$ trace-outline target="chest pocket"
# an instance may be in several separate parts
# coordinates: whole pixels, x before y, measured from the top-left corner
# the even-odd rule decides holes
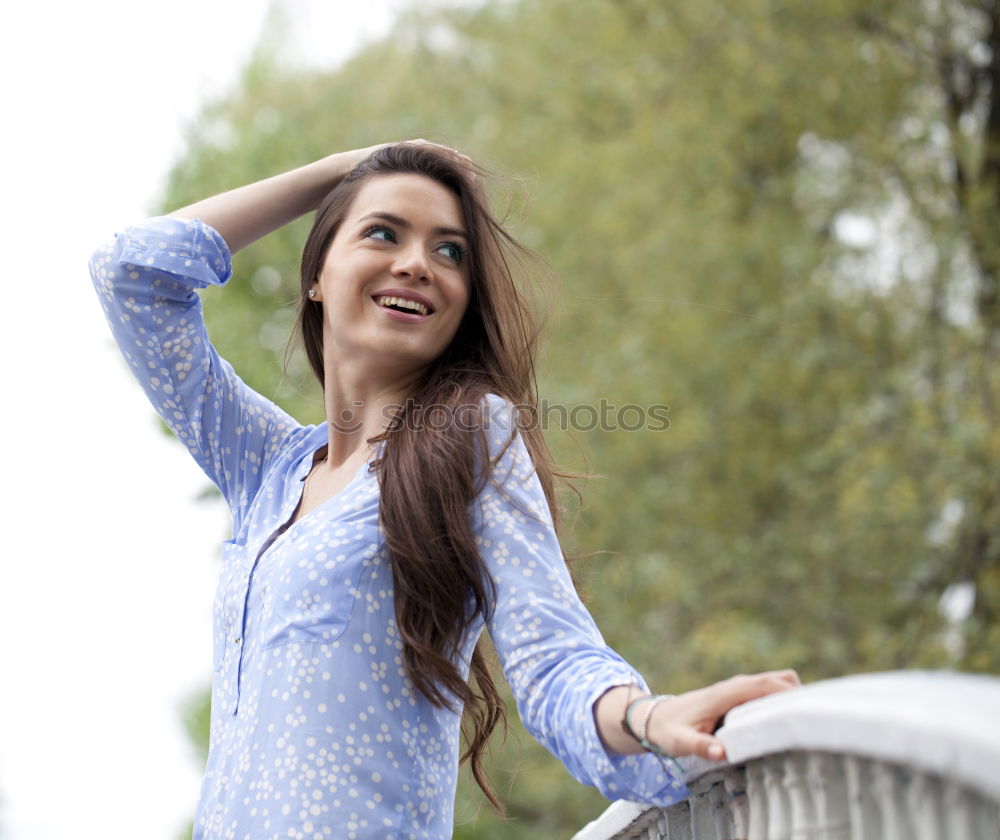
[[[262,556],[254,573],[250,596],[251,606],[248,622],[259,622],[260,644],[264,649],[290,643],[329,643],[340,637],[347,627],[370,559],[375,553],[374,546],[369,550],[363,530],[333,527],[320,529],[322,536],[315,530],[306,528],[277,542]],[[348,538],[347,530],[355,532]]]
[[[213,666],[215,671],[219,671],[222,667],[228,651],[238,645],[242,620],[243,586],[247,573],[247,548],[230,540],[223,543],[222,550],[220,575],[213,606]]]

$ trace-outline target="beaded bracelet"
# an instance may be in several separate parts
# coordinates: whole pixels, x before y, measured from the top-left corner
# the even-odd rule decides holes
[[[623,730],[631,737],[638,742],[642,749],[655,755],[662,760],[669,763],[676,778],[680,780],[683,774],[683,770],[677,762],[677,758],[650,741],[647,736],[648,732],[648,725],[655,707],[660,703],[673,698],[676,695],[644,695],[628,703],[622,723]],[[632,717],[637,705],[644,702],[650,707],[642,719],[638,733],[633,725]]]

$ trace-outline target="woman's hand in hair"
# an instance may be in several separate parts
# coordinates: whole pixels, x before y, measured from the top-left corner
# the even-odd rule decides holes
[[[378,150],[393,143],[380,143],[370,146],[356,149],[330,155],[326,160],[330,161],[340,172],[340,176],[344,177],[356,166]]]
[[[170,213],[177,218],[200,219],[220,233],[233,253],[304,214],[315,210],[322,199],[359,163],[385,144],[376,145],[332,154],[306,165],[199,201]]]
[[[457,149],[434,142],[423,139],[415,139],[402,142],[419,144],[431,146],[439,150],[443,151],[460,161],[474,170],[475,166],[473,159]]]

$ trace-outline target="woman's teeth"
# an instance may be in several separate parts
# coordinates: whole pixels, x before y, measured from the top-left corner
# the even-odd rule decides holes
[[[418,302],[397,297],[387,296],[382,296],[376,299],[376,303],[380,306],[387,307],[394,307],[415,312],[421,315],[428,315],[428,308],[423,304]]]

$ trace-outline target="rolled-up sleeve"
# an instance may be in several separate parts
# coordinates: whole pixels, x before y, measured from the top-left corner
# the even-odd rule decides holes
[[[232,273],[230,252],[222,236],[201,221],[159,217],[128,228],[94,253],[90,265],[94,285],[120,351],[158,413],[224,494],[236,518],[241,519],[258,488],[271,459],[298,424],[272,402],[249,388],[217,353],[208,338],[197,289],[226,284]]]
[[[646,686],[641,676],[607,645],[577,594],[564,560],[541,486],[521,435],[511,437],[512,407],[491,396],[489,416],[489,449],[494,458],[492,477],[478,497],[473,513],[481,554],[489,570],[496,592],[495,608],[487,623],[501,664],[516,699],[521,720],[533,737],[560,759],[577,781],[596,787],[605,797],[668,805],[687,797],[687,790],[653,755],[620,756],[608,754],[599,736],[593,712],[594,703],[610,688],[620,685]]]

